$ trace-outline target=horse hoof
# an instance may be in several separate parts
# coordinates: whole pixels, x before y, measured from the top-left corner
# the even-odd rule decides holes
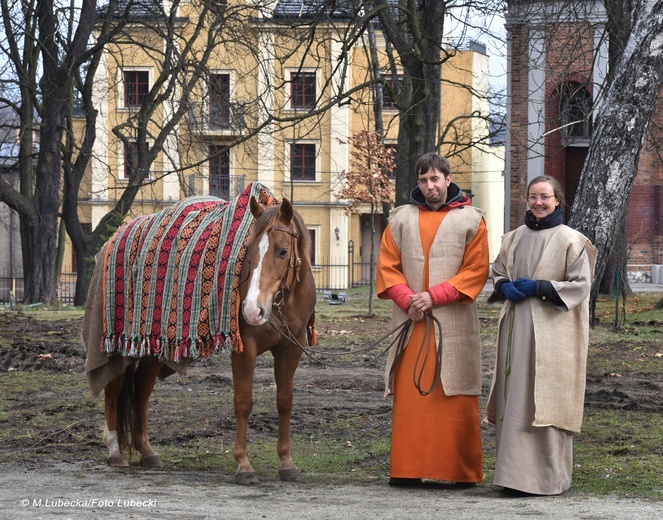
[[[254,472],[235,472],[235,479],[236,483],[241,485],[258,484],[259,480]]]
[[[280,469],[279,474],[280,480],[288,482],[297,480],[299,476],[299,470],[296,468],[291,468],[289,469]]]
[[[142,458],[140,462],[143,467],[156,469],[164,467],[164,463],[159,455],[153,455]]]
[[[112,467],[128,467],[129,465],[127,458],[122,455],[112,455],[107,458],[106,461],[107,464]]]

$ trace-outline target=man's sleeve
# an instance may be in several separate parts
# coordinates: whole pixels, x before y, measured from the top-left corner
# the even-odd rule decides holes
[[[402,271],[401,251],[396,244],[392,234],[390,226],[387,226],[383,234],[377,263],[376,276],[377,294],[380,299],[390,299],[386,292],[391,287],[401,284],[407,285],[407,281]]]

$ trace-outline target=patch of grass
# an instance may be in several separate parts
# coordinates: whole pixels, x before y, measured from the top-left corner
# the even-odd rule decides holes
[[[97,420],[103,416],[103,402],[90,394],[85,378],[78,375],[45,372],[41,371],[29,372],[18,371],[0,374],[0,461],[17,461],[32,460],[36,454],[47,452],[54,446],[73,445],[88,445],[93,438],[99,438]]]
[[[644,376],[651,375],[659,375],[663,370],[663,363],[660,359],[647,361],[648,360],[639,359],[633,362],[616,359],[599,359],[591,359],[588,363],[588,373],[601,375],[610,374],[614,377],[618,377],[622,375],[631,374],[640,374]]]
[[[657,293],[637,293],[626,297],[625,302],[621,297],[617,303],[617,312],[615,309],[615,301],[614,296],[601,295],[597,300],[595,314],[598,319],[600,324],[607,326],[614,326],[616,311],[618,327],[629,327],[635,321],[643,322],[656,321],[663,323],[663,309],[654,309],[656,303],[661,299],[662,295]],[[659,330],[662,325],[658,325]]]
[[[180,471],[199,470],[213,472],[222,475],[232,476],[236,468],[236,464],[233,457],[232,449],[234,440],[223,437],[199,438],[195,442],[187,443],[160,445],[157,449],[168,467]]]
[[[68,374],[54,373],[43,371],[34,371],[30,372],[17,371],[0,374],[2,397],[0,403],[7,399],[13,399],[24,397],[28,394],[38,394],[42,392],[47,392],[51,395],[61,392],[63,388],[69,391],[76,390],[88,389],[87,382],[84,376],[80,374]],[[39,395],[34,396],[39,399]]]
[[[644,497],[663,501],[663,419],[659,414],[632,412],[620,410],[607,410],[594,413],[585,417],[582,433],[576,436],[574,447],[575,465],[573,479],[573,490],[578,491],[605,494],[614,494],[621,497]]]
[[[296,450],[293,454],[293,459],[298,466],[305,469],[306,477],[308,481],[337,481],[341,482],[360,481],[364,482],[387,476],[390,445],[389,435],[364,436],[358,438],[352,434],[352,430],[348,430],[348,435],[344,438],[336,438],[325,436],[309,436],[299,435],[295,436],[293,444]]]
[[[24,313],[34,319],[42,321],[57,321],[77,319],[82,318],[84,311],[84,307],[78,307],[63,305],[59,307],[55,306],[51,307],[40,304],[37,304],[32,306],[22,305],[17,306],[13,311],[8,308],[0,307],[0,312],[15,312]]]

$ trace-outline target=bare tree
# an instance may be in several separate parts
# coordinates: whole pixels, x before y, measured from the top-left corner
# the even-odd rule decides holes
[[[491,130],[491,114],[478,111],[470,111],[453,119],[447,119],[441,125],[440,116],[441,90],[446,81],[442,77],[442,66],[456,56],[460,47],[468,42],[467,33],[471,26],[470,19],[466,17],[469,5],[455,2],[451,0],[435,2],[400,0],[396,2],[385,0],[374,0],[374,4],[385,38],[396,53],[389,53],[389,74],[392,81],[384,83],[384,87],[396,101],[399,112],[399,126],[396,162],[397,166],[396,183],[396,206],[408,202],[411,189],[416,185],[415,162],[424,153],[445,148],[447,156],[461,157],[466,150],[487,145],[495,132],[495,127]],[[463,35],[454,42],[444,39],[445,33],[451,29],[444,24],[453,18],[462,29]],[[471,5],[475,11],[494,12],[499,6],[490,1],[480,2]],[[461,85],[447,82],[447,86],[459,87],[468,90],[471,96],[488,99],[488,92],[481,92],[466,84]],[[480,133],[464,130],[470,128],[477,119],[485,122],[485,132]],[[500,125],[499,118],[494,121]]]
[[[316,125],[332,107],[350,103],[374,85],[388,83],[379,75],[346,88],[351,53],[376,15],[387,38],[389,61],[385,68],[395,80],[402,68],[405,79],[387,85],[398,105],[400,120],[397,183],[402,194],[410,192],[414,162],[419,155],[441,145],[439,124],[440,66],[454,52],[441,44],[444,13],[450,4],[434,2],[336,1],[302,2],[300,8],[269,17],[274,2],[231,3],[203,0],[197,3],[153,0],[112,0],[100,9],[94,0],[58,5],[51,2],[27,2],[20,6],[1,0],[5,38],[1,49],[11,66],[11,82],[20,93],[19,102],[2,101],[20,115],[20,190],[0,182],[0,199],[21,215],[27,301],[54,301],[57,218],[61,214],[74,248],[79,273],[74,303],[84,302],[92,258],[106,239],[131,210],[139,194],[148,192],[158,179],[176,175],[184,187],[191,172],[200,172],[212,153],[197,128],[201,107],[209,106],[210,78],[223,56],[241,57],[242,75],[269,79],[257,89],[229,102],[231,123],[242,129],[223,141],[222,150],[243,145],[247,155],[264,132],[285,139],[319,138],[320,125]],[[140,100],[113,124],[99,122],[99,80],[111,65],[117,71],[132,63],[131,51],[153,64],[154,74],[148,90],[140,94]],[[95,150],[101,137],[125,151],[126,183],[116,183],[113,193],[100,194],[112,207],[93,230],[80,221],[79,197],[84,196],[93,160],[101,161]],[[282,108],[293,78],[308,68],[332,64],[310,109],[284,112]],[[110,177],[117,176],[110,161],[104,166]],[[277,74],[264,75],[264,67],[273,67]],[[294,71],[292,77],[283,76],[286,65]],[[107,93],[119,91],[119,86],[110,84]]]
[[[291,111],[282,110],[292,78],[277,74],[264,74],[262,68],[270,66],[277,70],[288,66],[296,74],[308,65],[328,62],[331,54],[329,40],[318,34],[317,25],[330,24],[334,7],[323,2],[305,16],[264,21],[256,20],[254,15],[270,3],[220,5],[216,0],[204,0],[195,4],[175,2],[169,3],[169,11],[164,11],[160,1],[134,4],[131,0],[123,0],[121,9],[108,13],[108,25],[113,34],[107,44],[109,66],[119,71],[134,64],[133,54],[140,55],[139,61],[154,68],[154,79],[126,116],[111,127],[107,139],[116,141],[125,151],[126,185],[105,196],[113,206],[93,230],[86,231],[79,219],[78,204],[82,183],[89,173],[98,126],[95,86],[107,71],[99,66],[100,53],[95,55],[76,83],[85,120],[82,140],[72,119],[69,139],[65,148],[65,195],[63,214],[80,269],[76,287],[75,303],[80,304],[85,301],[93,257],[111,233],[131,210],[138,196],[158,180],[177,175],[181,186],[187,187],[189,176],[201,171],[208,160],[242,144],[249,153],[263,130],[281,136],[291,131],[299,140],[319,131],[319,125],[309,123],[303,131],[296,126],[303,120],[320,120],[331,107],[349,97],[352,92],[334,91],[331,80],[327,77],[310,109]],[[235,66],[233,93],[228,82],[223,88],[215,83],[218,69],[229,57],[243,57]],[[231,131],[215,149],[210,152],[210,131]],[[347,27],[344,39],[353,40],[353,26],[346,17],[343,25]],[[332,74],[346,74],[344,60],[339,60]],[[180,13],[186,8],[194,22],[182,23]],[[289,46],[265,45],[271,40],[288,40]],[[120,85],[109,84],[108,92],[120,92]],[[159,158],[162,164],[160,170],[153,167]],[[113,177],[110,164],[105,167]]]
[[[177,138],[179,127],[191,110],[191,104],[199,85],[207,79],[207,65],[219,38],[219,17],[228,17],[230,11],[212,9],[214,3],[202,4],[196,23],[185,32],[180,30],[177,14],[181,6],[177,0],[170,4],[170,11],[164,12],[161,2],[134,3],[130,0],[117,6],[111,3],[106,8],[106,23],[98,30],[111,33],[104,47],[98,46],[85,68],[77,72],[75,86],[84,120],[78,132],[73,107],[68,119],[68,132],[64,147],[64,198],[62,213],[72,243],[79,272],[77,279],[74,304],[85,303],[92,266],[92,258],[129,212],[137,196],[167,174],[178,174],[179,168],[176,158],[168,156],[178,147],[171,142]],[[110,128],[110,135],[125,152],[126,183],[117,196],[104,195],[113,205],[94,229],[85,230],[78,213],[81,184],[89,173],[98,130],[109,132],[98,124],[98,82],[108,73],[107,64],[100,68],[102,53],[108,51],[108,46],[117,51],[109,54],[115,70],[123,70],[124,64],[132,64],[131,53],[141,53],[143,61],[154,67],[155,72],[151,85],[132,100],[134,105],[127,115]],[[167,166],[153,175],[153,165],[160,155]],[[108,90],[118,92],[118,84],[110,84]]]
[[[604,273],[614,245],[614,232],[626,210],[628,199],[637,171],[639,156],[663,81],[663,0],[634,3],[632,29],[623,52],[613,72],[612,79],[598,113],[589,151],[580,181],[569,224],[583,233],[597,246],[598,252],[595,278],[600,281]],[[592,290],[592,318],[593,322],[598,287],[596,283]]]
[[[388,175],[394,170],[393,150],[384,146],[381,135],[377,132],[362,131],[350,138],[351,150],[350,171],[341,173],[343,185],[338,194],[339,198],[349,201],[348,212],[362,213],[362,205],[368,204],[370,208],[371,237],[369,265],[374,266],[377,259],[375,248],[375,225],[374,218],[378,209],[384,204],[393,204],[392,191],[392,185]],[[373,302],[374,270],[370,268],[369,293],[369,315],[373,316]]]
[[[511,109],[511,193],[523,193],[528,180],[522,169],[512,165],[522,165],[526,160],[538,164],[533,170],[551,172],[566,168],[567,196],[573,202],[568,223],[587,235],[599,248],[599,256],[592,296],[592,315],[595,308],[597,293],[613,293],[619,272],[621,293],[629,290],[626,278],[626,265],[635,240],[642,239],[645,233],[627,234],[627,204],[638,170],[638,161],[642,151],[648,151],[651,159],[661,143],[660,131],[651,121],[661,86],[657,41],[660,30],[660,4],[656,2],[633,2],[618,0],[607,0],[603,3],[567,2],[525,2],[514,0],[508,2],[512,44],[520,50],[526,41],[530,52],[512,54],[511,69],[513,75],[530,82],[512,83],[511,105],[529,106],[529,116]],[[511,226],[518,225],[524,217],[525,202],[511,207]],[[531,116],[538,112],[538,120]]]
[[[18,3],[1,0],[0,5],[2,12],[4,33],[0,51],[8,66],[5,87],[18,94],[17,99],[2,98],[3,105],[12,107],[18,117],[20,129],[17,161],[21,186],[17,190],[0,178],[0,199],[20,215],[20,222],[25,284],[25,301],[30,302],[52,302],[55,298],[55,270],[61,178],[61,145],[65,119],[71,105],[72,80],[75,72],[88,58],[88,42],[97,19],[96,4],[94,0],[60,4],[53,1],[31,1]]]

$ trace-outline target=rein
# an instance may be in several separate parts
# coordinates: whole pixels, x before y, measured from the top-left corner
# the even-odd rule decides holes
[[[348,352],[315,351],[315,354],[325,356],[339,356],[352,355],[371,350],[379,345],[387,338],[398,332],[398,334],[380,354],[367,362],[372,363],[376,361],[386,354],[394,343],[402,337],[406,339],[408,330],[412,322],[408,319],[368,346]],[[287,324],[281,312],[280,308],[277,308],[277,312],[280,322],[279,324],[272,313],[269,324],[280,334],[303,351],[302,352],[314,362],[327,366],[332,366],[315,357],[305,346],[301,345],[295,336],[291,333]]]
[[[430,313],[424,313],[426,320],[426,327],[423,339],[421,343],[413,371],[413,383],[422,396],[430,395],[440,383],[440,375],[442,363],[442,331],[440,321]],[[301,264],[297,242],[299,234],[293,221],[290,228],[276,226],[270,230],[288,233],[292,238],[292,254],[289,267],[281,281],[280,288],[274,296],[272,306],[275,312],[271,313],[269,325],[281,335],[302,350],[305,355],[315,362],[324,365],[330,366],[313,356],[306,347],[300,344],[298,340],[291,332],[281,311],[285,301],[285,293],[289,291],[295,283],[300,281],[299,275]],[[413,323],[412,319],[408,319],[368,346],[348,352],[333,352],[317,351],[316,354],[331,356],[351,355],[371,350],[393,335],[395,336],[383,351],[368,362],[373,363],[389,352],[392,346],[397,343],[394,361],[390,369],[390,376],[392,375],[403,354],[406,347],[410,329]],[[422,382],[426,366],[430,357],[428,345],[430,334],[434,334],[433,326],[437,327],[440,344],[436,349],[436,353],[433,380],[427,389],[422,389]],[[292,282],[288,282],[291,270],[293,271]],[[279,323],[274,315],[278,315]]]
[[[439,386],[442,361],[442,331],[440,321],[429,313],[424,313],[426,320],[426,327],[413,372],[413,381],[414,385],[422,396],[430,395]],[[410,328],[414,322],[410,319],[407,319],[373,343],[365,347],[348,352],[316,351],[316,354],[331,356],[351,355],[371,350],[379,345],[392,335],[397,334],[382,352],[367,362],[373,363],[389,352],[392,346],[397,343],[395,358],[390,370],[390,376],[394,374],[395,369],[401,358],[407,345],[408,334]],[[427,390],[422,389],[422,380],[429,356],[427,345],[433,326],[437,327],[440,344],[436,350],[435,364],[433,380]],[[272,327],[280,334],[302,350],[305,355],[315,362],[327,366],[332,366],[318,359],[292,335],[279,307],[276,307],[280,322],[275,324],[276,319],[273,312],[269,322]]]
[[[440,382],[440,376],[442,364],[442,331],[440,321],[430,313],[424,313],[426,320],[426,327],[422,341],[418,352],[417,357],[413,371],[413,381],[415,388],[419,391],[420,395],[425,396],[434,392]],[[428,341],[431,333],[434,333],[433,326],[437,327],[440,344],[436,349],[435,365],[433,375],[433,380],[427,390],[422,390],[422,380],[429,357]],[[407,336],[406,335],[399,340],[395,354],[395,358],[390,370],[390,377],[394,374],[396,367],[402,356],[407,345]],[[409,324],[414,323],[410,320],[408,320]]]

